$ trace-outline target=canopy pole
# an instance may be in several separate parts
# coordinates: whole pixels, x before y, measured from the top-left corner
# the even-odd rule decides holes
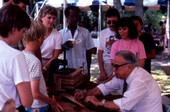
[[[101,32],[101,6],[99,2],[99,9],[98,9],[98,31]],[[100,2],[100,1],[99,1]]]
[[[39,10],[37,9],[38,10],[36,15],[34,19],[35,21],[38,17],[38,16],[40,9],[44,6],[47,1],[48,0],[44,0],[44,1]],[[38,7],[37,6],[37,8],[38,8]]]
[[[166,33],[168,44],[168,48],[170,51],[170,0],[168,0],[167,9],[167,13],[166,26]]]
[[[63,28],[66,28],[66,19],[64,11],[65,11],[67,2],[66,0],[63,0],[64,5],[63,6]]]

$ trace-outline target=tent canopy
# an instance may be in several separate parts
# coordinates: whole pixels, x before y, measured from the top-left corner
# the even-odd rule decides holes
[[[47,4],[57,7],[62,7],[64,3],[64,1],[68,4],[70,4],[78,6],[85,6],[96,5],[100,5],[98,4],[103,5],[108,5],[113,6],[113,0],[56,0],[58,1],[54,0],[47,0]],[[167,1],[169,0],[142,0],[144,1],[143,5],[145,6],[149,6],[162,5],[167,5]],[[121,0],[122,5],[127,6],[135,6],[135,1],[137,0]],[[38,3],[42,3],[41,1]]]

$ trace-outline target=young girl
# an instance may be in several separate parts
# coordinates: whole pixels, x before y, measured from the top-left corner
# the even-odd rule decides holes
[[[137,30],[132,20],[128,17],[125,17],[121,18],[118,22],[118,28],[117,32],[118,36],[120,36],[121,39],[112,44],[111,53],[110,57],[112,61],[114,59],[116,52],[117,52],[121,50],[128,50],[134,53],[138,59],[138,65],[141,67],[143,67],[145,62],[146,55],[143,43],[138,39],[137,38],[138,35]]]
[[[39,50],[40,47],[43,42],[45,34],[46,34],[46,28],[41,22],[32,20],[32,23],[30,29],[27,30],[24,35],[24,40],[25,48],[23,52],[25,56],[28,67],[29,74],[31,82],[31,88],[34,100],[32,105],[30,109],[26,108],[26,109],[28,112],[32,112],[35,110],[37,110],[39,112],[46,112],[48,109],[49,104],[51,105],[52,109],[58,112],[59,107],[61,110],[62,108],[55,99],[56,98],[49,98],[47,94],[45,82],[43,77],[41,63],[39,59],[35,56],[36,51]]]

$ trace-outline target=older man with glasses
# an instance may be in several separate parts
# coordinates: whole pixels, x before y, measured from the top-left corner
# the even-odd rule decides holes
[[[98,107],[102,107],[110,110],[119,110],[122,112],[162,112],[162,108],[161,95],[160,89],[157,83],[154,79],[147,71],[142,68],[138,66],[137,59],[134,54],[130,51],[126,50],[122,50],[122,51],[117,52],[115,57],[112,61],[112,67],[116,77],[112,78],[113,79],[107,82],[108,83],[103,83],[92,89],[86,92],[79,92],[75,93],[75,97],[78,99],[84,99],[84,97],[87,103],[89,102],[93,104]],[[122,90],[122,93],[123,97],[113,100],[110,101],[105,99],[101,100],[97,99],[96,96],[105,95],[103,96],[108,95],[114,90],[118,90],[118,89]]]
[[[105,80],[110,76],[113,74],[113,73],[110,60],[110,55],[111,47],[114,41],[115,42],[117,40],[116,35],[117,21],[119,20],[120,16],[118,10],[114,8],[109,8],[106,12],[106,16],[105,14],[106,21],[108,28],[105,29],[100,32],[99,40],[98,53],[98,60],[100,71],[100,77],[98,78],[99,80],[99,82]]]

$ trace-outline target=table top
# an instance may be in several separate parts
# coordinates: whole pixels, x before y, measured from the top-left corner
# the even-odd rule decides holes
[[[64,112],[118,112],[114,110],[108,110],[102,107],[97,107],[94,105],[90,103],[84,103],[83,101],[79,101],[83,106],[81,106],[64,97],[62,96],[64,95],[60,95],[56,96],[56,99],[60,104],[63,108],[64,110]],[[86,107],[83,107],[84,105]]]
[[[73,96],[75,92],[75,90],[66,90],[66,89],[62,91],[56,91],[56,89],[55,88],[51,88],[49,93],[52,94],[54,94],[56,98],[57,102],[58,100],[59,102],[64,109],[65,111],[63,112],[116,112],[118,111],[110,110],[106,110],[105,108],[101,107],[96,107],[95,105],[91,104],[87,103],[89,104],[82,102],[84,101],[79,101],[81,104],[85,106],[85,108],[79,105],[65,97],[64,98],[62,94],[65,93]],[[78,87],[75,89],[82,90],[88,90],[93,88],[97,86],[99,84],[97,84],[93,82],[88,81],[88,80],[83,79],[83,83]],[[116,96],[114,96],[110,95],[112,96],[107,96],[102,99],[111,100],[112,100],[120,97]]]

